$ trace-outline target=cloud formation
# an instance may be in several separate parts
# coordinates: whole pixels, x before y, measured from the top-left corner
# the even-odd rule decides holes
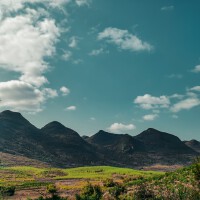
[[[188,98],[180,101],[172,106],[170,110],[175,113],[180,111],[183,110],[188,110],[192,109],[192,108],[200,105],[200,100],[198,98],[194,97],[195,98]]]
[[[28,83],[18,80],[13,80],[5,82],[0,82],[0,97],[1,101],[0,102],[0,106],[3,107],[9,108],[11,107],[18,111],[37,112],[43,111],[41,106],[42,106],[44,102],[50,98],[54,98],[57,97],[57,92],[54,90],[50,88],[46,88],[42,90],[37,89],[36,87]]]
[[[195,68],[191,71],[195,73],[200,73],[200,65],[199,65],[195,66]]]
[[[200,86],[195,86],[191,88],[188,90],[193,91],[200,92]]]
[[[78,38],[74,36],[70,38],[69,42],[70,42],[68,46],[71,48],[76,48],[78,44]]]
[[[153,48],[153,46],[148,43],[144,41],[143,41],[136,36],[132,34],[127,30],[117,29],[119,28],[108,27],[103,31],[98,34],[98,40],[106,40],[106,42],[113,44],[115,44],[118,48],[122,50],[139,51],[151,51]]]
[[[146,109],[165,108],[169,107],[170,101],[168,97],[163,95],[163,96],[158,97],[152,96],[149,94],[144,94],[146,95],[136,97],[136,100],[135,98],[134,103],[139,105],[141,108]]]
[[[65,109],[67,111],[75,111],[77,109],[76,106],[70,106]]]
[[[91,56],[95,56],[105,53],[107,53],[108,55],[109,51],[107,50],[105,50],[102,48],[98,49],[96,49],[92,50],[89,54]]]
[[[9,17],[4,20],[0,22],[0,68],[4,68],[6,70],[13,71],[17,72],[21,74],[20,79],[25,82],[38,86],[40,86],[49,81],[43,75],[48,68],[48,64],[45,62],[44,58],[48,56],[52,56],[55,52],[55,44],[60,34],[59,30],[56,26],[55,21],[51,19],[45,19],[41,21],[36,21],[35,19],[37,12],[35,13],[30,13],[23,15],[13,17]]]
[[[161,7],[161,11],[170,11],[174,10],[174,6],[172,5],[168,6],[165,6]]]
[[[106,129],[109,131],[115,133],[124,133],[124,132],[133,130],[137,127],[133,124],[129,124],[127,125],[120,123],[114,123],[108,128]]]
[[[0,0],[0,10],[2,11],[0,15],[0,68],[8,71],[15,72],[19,75],[18,80],[12,80],[5,82],[0,82],[0,100],[1,98],[0,106],[16,110],[31,112],[40,112],[44,107],[44,103],[50,98],[54,98],[58,96],[57,91],[51,88],[46,87],[48,81],[44,74],[50,69],[47,59],[53,57],[56,52],[56,44],[61,34],[61,30],[57,25],[56,21],[50,17],[51,9],[60,8],[61,6],[70,2],[70,0],[15,0],[17,1],[9,0]],[[36,5],[33,9],[32,5]]]
[[[63,86],[60,88],[60,92],[62,93],[62,96],[66,96],[70,93],[70,89],[66,88],[68,87]]]
[[[149,115],[145,115],[143,116],[143,120],[147,121],[151,121],[155,120],[158,116],[158,114],[147,114]]]
[[[91,2],[91,0],[75,0],[75,1],[78,6],[82,6],[87,5],[88,7]]]

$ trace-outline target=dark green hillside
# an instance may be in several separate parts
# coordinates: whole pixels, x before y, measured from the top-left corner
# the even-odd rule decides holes
[[[178,153],[195,153],[195,151],[184,144],[178,137],[168,133],[162,132],[152,128],[150,128],[137,135],[135,138],[140,141],[144,144],[146,150],[150,152],[154,152],[173,153],[171,152]]]

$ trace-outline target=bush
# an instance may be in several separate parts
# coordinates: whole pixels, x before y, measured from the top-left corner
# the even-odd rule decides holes
[[[140,184],[137,189],[134,193],[134,199],[137,200],[138,200],[154,199],[155,200],[156,198],[153,192],[154,191],[152,191],[148,189],[147,190],[147,185],[143,184]]]
[[[100,200],[102,198],[102,194],[103,194],[101,189],[100,186],[95,185],[94,187],[92,184],[88,183],[82,190],[81,195],[77,194],[76,195],[76,200]]]
[[[195,180],[198,182],[199,188],[200,186],[200,157],[199,157],[195,159],[193,167],[193,172]]]
[[[118,200],[120,195],[124,193],[126,191],[125,187],[121,184],[116,184],[114,187],[109,190],[109,192],[114,198]]]
[[[13,186],[0,186],[0,195],[3,196],[13,196],[15,192],[15,187]]]
[[[105,187],[113,187],[117,184],[112,180],[114,179],[107,179],[103,181],[104,188]]]
[[[57,190],[55,185],[51,184],[47,186],[47,192],[51,194],[53,197],[57,192]]]

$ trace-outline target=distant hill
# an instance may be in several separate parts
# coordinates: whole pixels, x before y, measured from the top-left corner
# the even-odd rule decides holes
[[[196,140],[192,139],[194,140],[186,141],[184,141],[185,145],[186,145],[195,151],[200,153],[200,142]]]
[[[16,166],[21,159],[27,162],[29,158],[31,163],[46,163],[52,166],[61,167],[66,167],[90,165],[102,165],[123,166],[132,167],[147,166],[155,164],[163,164],[167,165],[182,164],[187,164],[199,153],[199,143],[193,141],[187,142],[183,142],[177,137],[171,134],[162,132],[151,128],[134,137],[127,134],[115,134],[106,132],[102,130],[90,137],[86,136],[82,138],[78,133],[71,129],[66,127],[60,123],[55,121],[46,125],[41,129],[39,129],[33,125],[19,113],[7,110],[0,113],[0,150],[6,161],[6,155],[8,156],[7,161],[14,156],[18,158],[20,155],[20,159],[16,159]]]
[[[168,153],[172,152],[179,153],[194,153],[194,150],[185,145],[178,137],[168,133],[162,132],[152,128],[150,128],[137,135],[135,138],[143,143],[146,151],[151,152],[157,152]]]
[[[42,134],[47,138],[43,142],[43,144],[46,150],[52,154],[57,158],[59,158],[59,162],[63,163],[63,161],[72,162],[70,163],[76,165],[80,163],[81,165],[97,163],[100,159],[101,161],[100,155],[96,150],[96,148],[90,144],[85,141],[78,133],[73,130],[66,127],[60,123],[55,121],[48,124],[41,129]]]
[[[86,139],[89,143],[96,145],[101,148],[102,147],[106,149],[106,151],[113,151],[116,153],[129,153],[129,154],[134,152],[143,151],[144,147],[143,148],[143,143],[137,140],[133,137],[127,134],[115,134],[106,132],[102,130],[99,131],[99,132],[92,136]]]
[[[35,159],[41,160],[48,161],[51,159],[51,155],[47,152],[41,144],[41,141],[43,141],[46,139],[41,134],[39,129],[38,129],[34,126],[19,113],[6,110],[6,111],[0,113],[0,151],[13,154],[24,156]]]

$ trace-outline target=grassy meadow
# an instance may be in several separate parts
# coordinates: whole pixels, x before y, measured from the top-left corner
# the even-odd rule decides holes
[[[22,166],[16,167],[0,167],[0,193],[2,187],[15,188],[15,194],[5,199],[38,200],[64,199],[81,200],[98,200],[102,199],[109,200],[141,200],[145,199],[158,200],[200,200],[200,164],[199,161],[190,166],[182,168],[172,172],[166,172],[146,171],[106,166],[82,167],[66,169],[48,168],[39,168]]]

